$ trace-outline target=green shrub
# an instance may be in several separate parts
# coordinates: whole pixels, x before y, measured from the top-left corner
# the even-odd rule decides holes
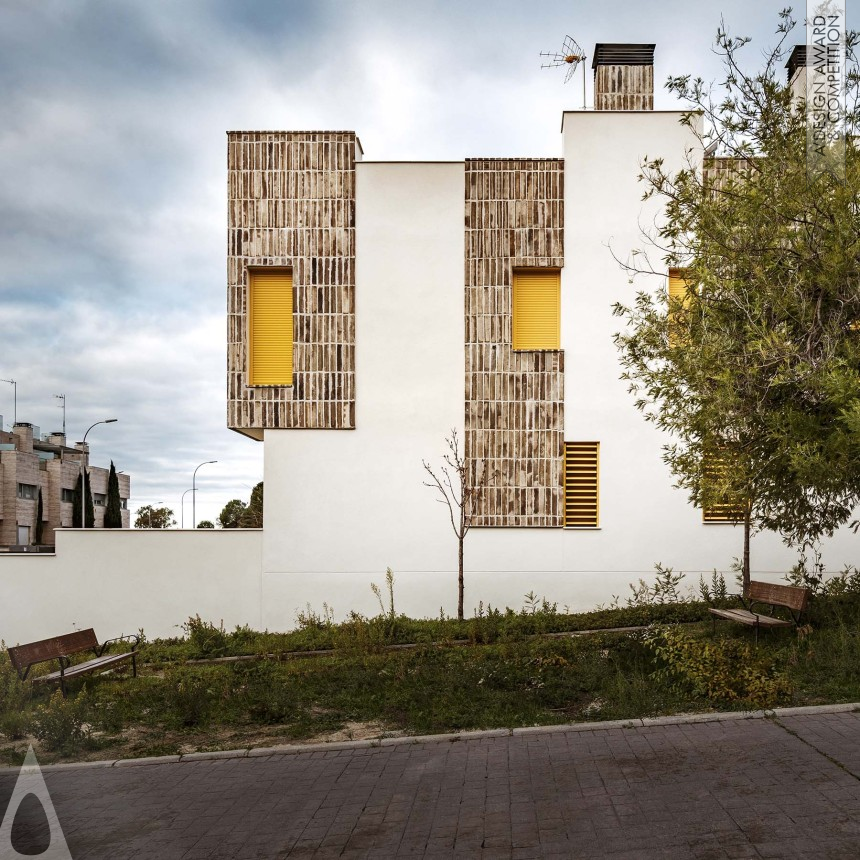
[[[24,738],[29,734],[31,726],[31,719],[29,713],[14,710],[0,714],[0,734],[10,740],[18,740]]]
[[[220,676],[213,668],[203,667],[199,669],[170,667],[165,672],[163,689],[166,715],[171,722],[182,727],[198,726],[207,723],[215,703],[222,691],[219,687]]]
[[[201,659],[220,657],[228,654],[228,637],[223,626],[223,620],[217,627],[210,622],[203,621],[198,613],[181,626],[185,633],[194,658]]]
[[[266,660],[247,664],[238,663],[234,665],[234,672],[237,695],[241,698],[248,716],[252,722],[266,724],[276,724],[286,722],[296,715],[297,707],[294,693],[286,675],[279,664]]]
[[[707,640],[697,639],[675,628],[669,627],[655,627],[645,636],[645,641],[662,665],[656,674],[690,689],[695,695],[705,697],[715,705],[740,705],[761,708],[772,707],[785,701],[791,696],[791,686],[788,678],[764,658],[758,655],[747,641],[729,638]]]
[[[0,640],[0,648],[3,652],[0,656],[0,713],[19,711],[27,707],[32,699],[32,683],[21,681],[8,656],[5,652],[5,643]]]
[[[723,608],[727,606],[729,602],[729,598],[727,586],[723,574],[714,569],[712,573],[710,587],[705,580],[703,575],[700,575],[699,586],[699,593],[702,601],[710,606],[718,608]]]
[[[75,699],[63,698],[61,691],[57,690],[46,704],[39,707],[31,722],[31,731],[47,750],[69,754],[89,746],[91,742],[91,726],[85,722],[86,702],[86,692],[82,693]]]

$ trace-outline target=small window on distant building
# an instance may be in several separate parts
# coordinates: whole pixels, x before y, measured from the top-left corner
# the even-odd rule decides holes
[[[30,545],[30,527],[18,525],[17,528],[17,539],[18,545],[25,546]]]
[[[564,526],[570,528],[596,528],[599,523],[599,442],[565,442],[564,455]]]
[[[293,288],[291,271],[279,269],[249,271],[247,307],[248,325],[248,385],[292,386],[293,381]]]
[[[74,493],[73,489],[63,488],[61,492],[61,498],[62,502],[72,503],[74,500]]]
[[[127,510],[127,507],[128,499],[124,498],[120,498],[120,506],[122,510]]]
[[[560,350],[560,271],[553,269],[516,270],[513,275],[512,304],[512,335],[513,349],[523,351],[536,350]]]
[[[37,493],[38,489],[37,486],[23,483],[18,483],[17,488],[17,498],[22,499],[35,500],[37,497]]]
[[[106,494],[93,493],[93,502],[94,506],[105,506],[106,502]]]

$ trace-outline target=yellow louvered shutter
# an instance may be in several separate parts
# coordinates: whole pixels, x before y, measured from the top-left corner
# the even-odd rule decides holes
[[[745,513],[742,504],[738,502],[715,503],[704,507],[702,513],[703,523],[732,523],[743,522]],[[703,466],[704,480],[715,482],[719,481],[725,473],[727,468],[725,461],[718,453],[705,455]]]
[[[248,375],[249,385],[267,385],[288,386],[293,384],[293,296],[291,272],[283,270],[249,272],[248,318],[249,341],[248,346],[249,364]]]
[[[564,475],[564,527],[597,527],[599,522],[599,442],[565,442]]]
[[[560,350],[560,272],[556,270],[522,270],[514,273],[513,280],[512,327],[513,350]]]
[[[670,299],[683,300],[686,294],[686,281],[683,275],[684,270],[676,268],[669,269],[668,288],[668,294]]]

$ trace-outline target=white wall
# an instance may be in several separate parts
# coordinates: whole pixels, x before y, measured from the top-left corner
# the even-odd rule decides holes
[[[263,621],[270,629],[292,627],[297,610],[329,604],[340,619],[351,609],[369,613],[378,609],[369,583],[383,584],[387,565],[396,571],[397,609],[418,617],[456,610],[456,543],[444,508],[422,484],[421,458],[439,460],[449,427],[462,427],[464,409],[463,306],[464,173],[462,164],[365,162],[357,166],[357,293],[356,324],[357,428],[353,431],[265,431],[266,524],[263,559]],[[628,584],[652,579],[655,562],[688,572],[690,587],[715,568],[726,572],[742,551],[742,529],[728,525],[703,525],[699,513],[677,489],[661,459],[662,437],[643,421],[622,381],[612,336],[622,323],[610,314],[614,301],[629,302],[645,282],[631,285],[609,250],[624,258],[643,243],[638,227],[652,225],[658,213],[656,202],[642,204],[643,187],[637,180],[642,156],[664,157],[667,169],[678,169],[694,138],[679,122],[680,112],[566,112],[562,129],[565,170],[565,265],[562,275],[562,345],[565,351],[565,439],[601,442],[601,527],[597,530],[525,529],[474,529],[466,541],[466,611],[480,603],[518,607],[529,590],[579,610],[629,594]],[[768,533],[753,538],[752,561],[757,576],[778,581],[797,556]],[[825,560],[831,572],[858,560],[857,539],[844,531],[825,547]]]
[[[636,263],[630,251],[649,249],[654,269],[662,265],[660,252],[649,248],[642,230],[653,232],[660,215],[660,200],[641,201],[646,185],[637,179],[644,158],[664,157],[664,169],[671,172],[687,166],[686,152],[691,150],[693,163],[701,161],[701,148],[689,128],[680,124],[681,112],[645,112],[579,111],[565,113],[563,124],[565,171],[565,267],[562,274],[562,345],[565,351],[565,436],[568,441],[600,441],[600,528],[599,532],[567,531],[563,534],[562,568],[572,572],[617,572],[635,580],[657,562],[688,571],[726,570],[742,552],[742,529],[729,524],[702,524],[701,512],[689,503],[685,492],[672,488],[673,478],[662,460],[662,446],[668,439],[645,422],[623,380],[611,336],[623,327],[623,320],[612,315],[613,303],[631,304],[639,290],[665,290],[665,278],[637,278],[631,285],[629,274],[612,257]],[[798,557],[773,534],[762,534],[752,541],[752,564],[757,575],[781,576]],[[858,560],[860,547],[854,535],[844,530],[825,545],[825,558],[831,571]]]
[[[243,623],[259,629],[261,625],[260,577],[262,538],[261,530],[143,530],[57,530],[56,555],[22,555],[0,554],[0,637],[7,645],[34,641],[92,626],[100,640],[143,630],[149,638],[183,635],[179,626],[194,614],[216,623],[222,619],[228,629]]]
[[[356,354],[356,430],[346,431],[265,430],[265,522],[263,564],[264,623],[271,627],[292,625],[296,610],[309,601],[318,609],[324,601],[335,603],[342,614],[352,607],[350,589],[370,595],[369,580],[383,581],[387,565],[402,573],[456,568],[456,550],[446,512],[423,483],[422,457],[437,465],[445,449],[444,437],[456,426],[461,435],[464,410],[464,324],[463,273],[464,245],[464,165],[460,163],[362,163],[357,165]],[[349,572],[346,580],[333,574]]]

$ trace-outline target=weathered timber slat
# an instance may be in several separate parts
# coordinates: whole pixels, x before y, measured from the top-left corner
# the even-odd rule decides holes
[[[355,427],[355,154],[357,142],[354,132],[229,132],[228,137],[228,358],[227,382],[228,426],[235,429],[289,428],[350,429]],[[294,384],[290,386],[247,386],[247,302],[248,268],[266,266],[292,269],[294,297]]]
[[[563,412],[563,352],[514,352],[512,346],[512,276],[515,268],[563,267],[564,169],[561,159],[471,159],[466,161],[465,198],[465,444],[473,480],[479,480],[478,468],[493,476],[484,492],[474,524],[478,526],[561,526],[563,522],[562,478],[564,425]]]

